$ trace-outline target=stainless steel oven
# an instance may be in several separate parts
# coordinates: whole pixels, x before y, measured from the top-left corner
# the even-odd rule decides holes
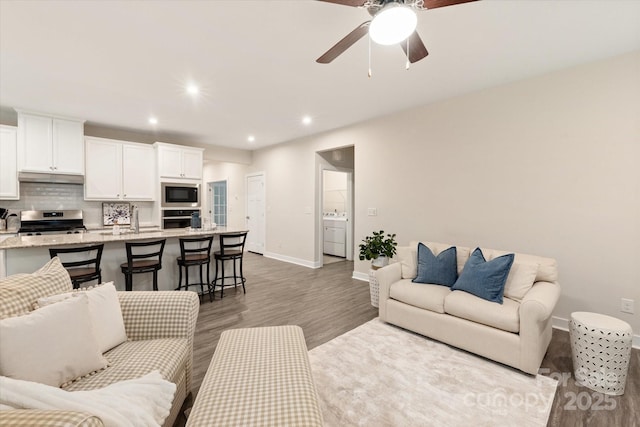
[[[163,182],[161,185],[161,206],[167,208],[195,208],[200,207],[200,184],[173,183]]]
[[[185,228],[191,226],[191,219],[193,213],[200,213],[200,209],[166,209],[162,211],[162,229],[168,229]]]

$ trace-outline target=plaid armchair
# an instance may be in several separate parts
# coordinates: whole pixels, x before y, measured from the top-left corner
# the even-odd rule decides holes
[[[159,370],[165,379],[175,383],[177,387],[170,414],[165,421],[164,426],[172,426],[191,388],[193,355],[193,339],[199,308],[199,297],[193,292],[159,291],[150,292],[118,292],[126,333],[129,340],[104,353],[110,365],[102,370],[64,385],[63,389],[70,391],[89,390],[103,387],[116,382],[142,376],[154,370]],[[67,271],[55,259],[33,274],[21,274],[8,277],[0,281],[0,318],[12,317],[31,311],[37,299],[46,296],[73,291]],[[23,409],[2,411],[0,415],[0,426],[80,426],[91,427],[104,425],[100,419],[90,414],[78,412]]]

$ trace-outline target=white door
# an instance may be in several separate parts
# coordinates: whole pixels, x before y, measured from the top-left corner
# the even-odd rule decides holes
[[[183,178],[198,179],[202,179],[203,159],[203,154],[201,150],[188,150],[184,149],[182,153],[182,162],[183,166],[182,171],[183,172],[182,176]]]
[[[253,252],[263,254],[265,243],[265,183],[263,174],[255,174],[247,177],[247,217],[246,215],[248,234],[246,244],[247,250]]]
[[[18,141],[19,171],[46,172],[53,172],[52,125],[52,118],[34,115],[20,114],[18,120]]]

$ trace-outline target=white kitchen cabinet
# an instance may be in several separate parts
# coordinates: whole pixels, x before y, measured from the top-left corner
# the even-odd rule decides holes
[[[19,199],[19,186],[17,178],[17,127],[0,125],[0,199],[7,200],[15,200]]]
[[[107,201],[130,200],[134,201],[153,200],[156,187],[155,183],[156,179],[153,148],[149,145],[91,137],[86,137],[86,145],[85,200],[98,200]]]
[[[323,223],[324,227],[324,233],[323,252],[326,254],[342,257],[346,257],[346,221],[338,219],[324,219]]]
[[[155,170],[155,159],[153,146],[144,144],[122,143],[122,176],[123,182],[122,187],[124,200],[154,200],[154,196],[156,191],[157,181]]]
[[[84,121],[72,119],[54,117],[18,111],[18,170],[28,172],[41,172],[63,174],[84,174]]]
[[[156,143],[153,145],[157,148],[159,175],[162,178],[201,180],[203,167],[203,149],[163,143]]]

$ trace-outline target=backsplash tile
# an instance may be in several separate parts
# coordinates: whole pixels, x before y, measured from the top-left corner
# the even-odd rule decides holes
[[[79,209],[83,210],[85,227],[101,227],[103,223],[102,201],[84,201],[84,189],[82,185],[51,183],[34,183],[22,182],[20,186],[20,200],[0,200],[0,207],[8,209],[12,212],[17,213],[23,210],[60,210]],[[129,202],[138,206],[140,223],[150,224],[153,216],[154,202]]]

